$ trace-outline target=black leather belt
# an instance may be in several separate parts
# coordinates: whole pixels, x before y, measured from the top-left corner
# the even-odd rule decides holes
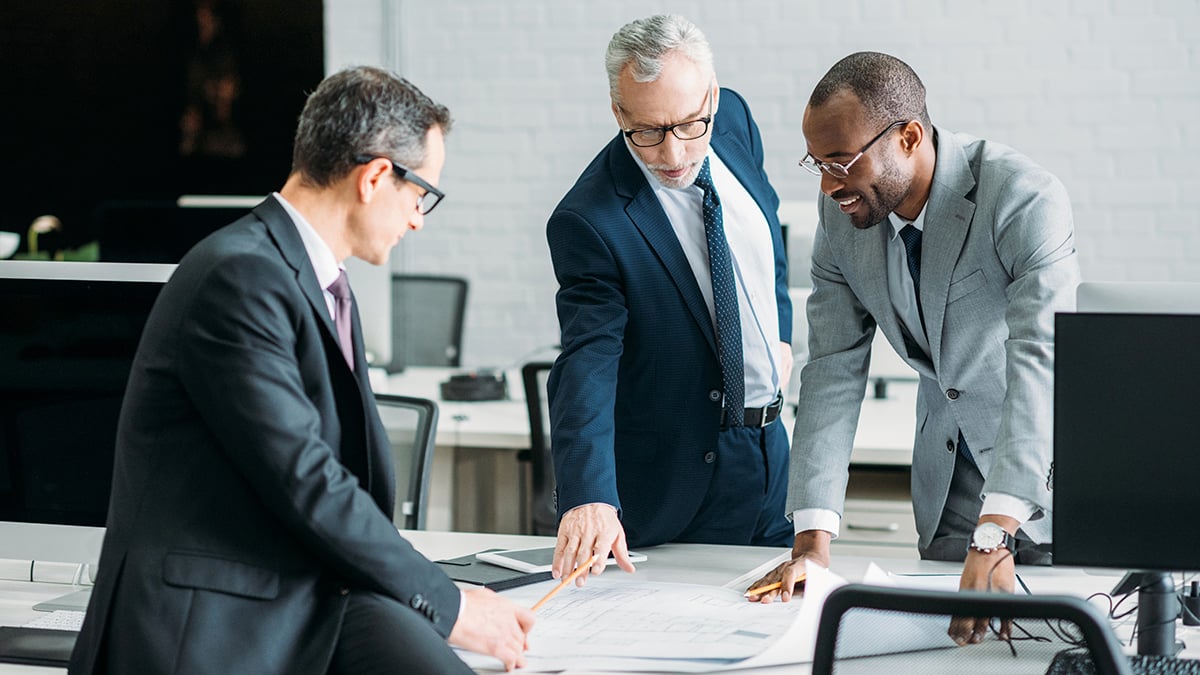
[[[782,395],[779,395],[769,404],[765,406],[756,408],[745,408],[743,425],[747,427],[764,427],[778,419],[783,406],[783,400]],[[721,419],[721,427],[724,428],[728,426],[726,422],[726,411],[722,408]]]

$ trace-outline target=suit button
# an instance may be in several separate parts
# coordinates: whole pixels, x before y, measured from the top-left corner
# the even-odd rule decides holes
[[[953,440],[947,440],[946,445],[946,449],[952,454],[955,450],[955,445]]]
[[[710,401],[716,402],[721,400],[721,391],[713,389],[709,393],[709,397]]]
[[[959,398],[960,393],[957,389],[951,388],[946,391],[946,396],[949,400],[953,401]]]
[[[350,590],[346,585],[340,585],[337,589],[338,594],[342,596],[346,596],[349,594]]]
[[[427,604],[425,600],[421,594],[415,594],[410,600],[410,605],[413,609],[424,612],[424,610]]]
[[[705,453],[704,458],[704,462],[707,464],[711,464],[715,461],[716,457],[715,451],[710,451]]]

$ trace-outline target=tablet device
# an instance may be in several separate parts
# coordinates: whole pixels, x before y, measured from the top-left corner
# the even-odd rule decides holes
[[[554,551],[553,546],[544,548],[512,549],[480,552],[476,554],[476,559],[496,565],[525,572],[547,572],[551,570]],[[631,562],[637,563],[645,561],[647,557],[643,554],[630,551],[629,556]],[[617,561],[611,552],[606,564],[611,565]]]

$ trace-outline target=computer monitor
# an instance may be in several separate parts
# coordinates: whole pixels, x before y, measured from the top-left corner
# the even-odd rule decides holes
[[[0,559],[32,562],[35,573],[39,563],[76,565],[81,570],[98,561],[109,500],[118,414],[141,332],[160,289],[175,267],[171,265],[88,263],[33,261],[0,261]]]
[[[213,232],[247,214],[264,197],[258,196],[220,196],[186,195],[176,199],[142,200],[121,200],[101,202],[94,214],[94,226],[98,239],[100,260],[107,262],[176,264],[199,241]]]
[[[1114,593],[1139,589],[1138,652],[1145,654],[1175,654],[1174,625],[1180,610],[1179,593],[1169,572],[1200,569],[1200,492],[1200,425],[1194,398],[1200,375],[1200,284],[1081,284],[1077,312],[1056,315],[1053,494],[1053,543],[1055,564],[1131,570]]]

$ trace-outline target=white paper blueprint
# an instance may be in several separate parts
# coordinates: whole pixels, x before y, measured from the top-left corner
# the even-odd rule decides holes
[[[749,603],[742,594],[745,589],[633,580],[623,575],[590,578],[585,588],[566,587],[537,612],[537,621],[530,635],[525,673],[570,671],[621,672],[713,672],[810,662],[813,654],[820,611],[827,594],[847,582],[827,569],[809,564],[804,594],[787,603]],[[928,649],[954,645],[945,633],[948,626],[943,617],[887,617],[860,612],[842,625],[846,636],[870,636],[866,640],[850,638],[838,646],[839,657]],[[545,582],[503,592],[516,603],[531,606],[558,583]],[[872,565],[863,582],[890,586],[907,585]],[[461,651],[460,655],[472,668],[501,670],[497,660]]]

